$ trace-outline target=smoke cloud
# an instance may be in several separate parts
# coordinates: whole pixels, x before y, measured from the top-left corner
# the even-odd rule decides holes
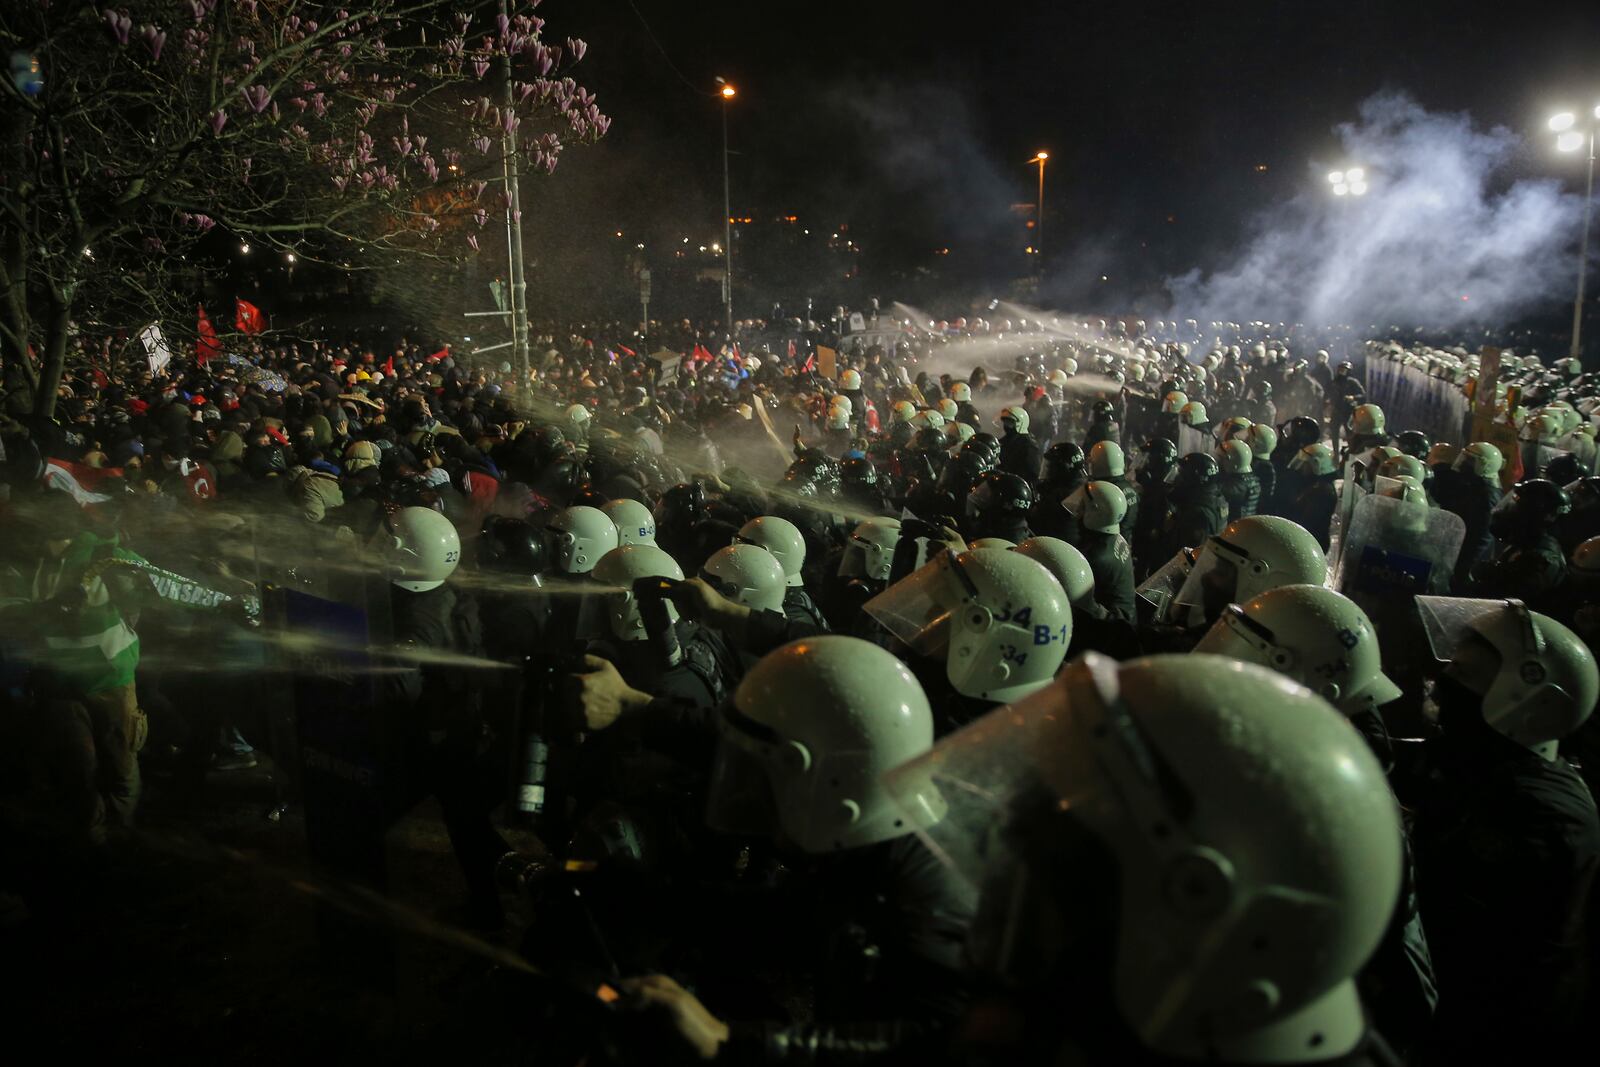
[[[1581,198],[1563,193],[1554,179],[1504,181],[1502,175],[1521,139],[1506,128],[1478,129],[1467,114],[1430,113],[1409,95],[1387,91],[1364,101],[1357,121],[1338,128],[1344,158],[1314,165],[1304,192],[1289,202],[1268,208],[1252,221],[1233,261],[1212,271],[1194,270],[1166,282],[1176,315],[1205,321],[1251,319],[1319,324],[1376,322],[1444,328],[1504,324],[1572,299],[1574,244],[1582,209]],[[1348,165],[1364,165],[1370,190],[1362,197],[1332,196],[1326,172]]]

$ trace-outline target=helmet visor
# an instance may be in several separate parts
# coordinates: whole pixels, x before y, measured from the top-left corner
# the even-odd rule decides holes
[[[1416,601],[1430,647],[1435,658],[1443,663],[1457,659],[1467,644],[1477,637],[1475,626],[1509,613],[1521,618],[1524,649],[1530,656],[1538,656],[1541,644],[1532,620],[1526,608],[1518,601],[1437,596],[1417,596]]]
[[[977,587],[963,569],[955,552],[948,549],[921,568],[887,588],[863,605],[867,614],[918,655],[940,656],[948,648],[951,611],[965,600],[978,597]]]

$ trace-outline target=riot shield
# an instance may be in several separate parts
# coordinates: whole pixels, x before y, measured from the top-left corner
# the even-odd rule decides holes
[[[1178,453],[1180,457],[1194,452],[1211,452],[1216,448],[1216,442],[1209,428],[1204,426],[1196,427],[1179,425],[1177,439]]]
[[[1332,570],[1336,571],[1341,550],[1357,501],[1373,492],[1367,465],[1359,459],[1352,459],[1346,463],[1342,480],[1338,483],[1339,493],[1339,502],[1330,523],[1328,556]]]
[[[1348,596],[1408,598],[1412,596],[1445,592],[1465,534],[1462,518],[1445,510],[1378,494],[1366,494],[1355,501],[1350,524],[1342,543],[1333,585]]]
[[[1362,608],[1372,621],[1379,641],[1385,671],[1402,691],[1401,697],[1383,709],[1391,734],[1411,736],[1426,728],[1422,699],[1426,658],[1416,654],[1425,638],[1414,604],[1419,596],[1446,591],[1465,535],[1464,523],[1458,515],[1425,504],[1373,494],[1357,502],[1338,563],[1335,587]]]
[[[1136,588],[1138,622],[1142,625],[1166,622],[1173,601],[1184,587],[1194,564],[1190,551],[1186,549],[1178,552],[1171,560],[1155,571]]]

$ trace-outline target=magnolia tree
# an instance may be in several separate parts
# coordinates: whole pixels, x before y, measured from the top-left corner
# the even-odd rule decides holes
[[[477,251],[480,230],[507,221],[513,205],[503,152],[513,139],[522,172],[551,173],[567,147],[599,139],[610,124],[593,97],[567,74],[586,52],[583,40],[555,39],[531,0],[479,3],[462,0],[141,0],[105,5],[69,0],[5,0],[0,5],[0,48],[11,55],[11,75],[0,89],[0,354],[11,389],[32,396],[35,413],[51,415],[71,340],[80,323],[129,334],[155,320],[177,337],[194,331],[196,246],[220,234],[351,268],[408,257],[452,260]]]

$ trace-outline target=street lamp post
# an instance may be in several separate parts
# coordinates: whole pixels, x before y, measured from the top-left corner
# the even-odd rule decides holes
[[[1046,163],[1049,157],[1047,151],[1039,150],[1030,162],[1038,164],[1039,168],[1035,228],[1035,235],[1033,243],[1040,271],[1042,272],[1042,248],[1043,202],[1045,171]]]
[[[1581,334],[1583,303],[1585,291],[1588,241],[1591,224],[1593,184],[1596,154],[1596,127],[1600,120],[1600,105],[1591,112],[1587,134],[1574,128],[1577,120],[1573,113],[1565,112],[1552,117],[1548,124],[1550,129],[1558,134],[1557,149],[1564,152],[1579,150],[1587,141],[1588,150],[1587,171],[1583,219],[1580,240],[1577,289],[1573,309],[1573,323],[1569,354],[1570,359],[1581,359]]]
[[[722,110],[724,201],[724,257],[725,261],[724,284],[725,324],[730,343],[733,338],[733,314],[731,257],[732,253],[731,228],[732,224],[729,173],[728,126],[728,104],[736,94],[736,89],[722,78],[718,78],[723,105]]]

